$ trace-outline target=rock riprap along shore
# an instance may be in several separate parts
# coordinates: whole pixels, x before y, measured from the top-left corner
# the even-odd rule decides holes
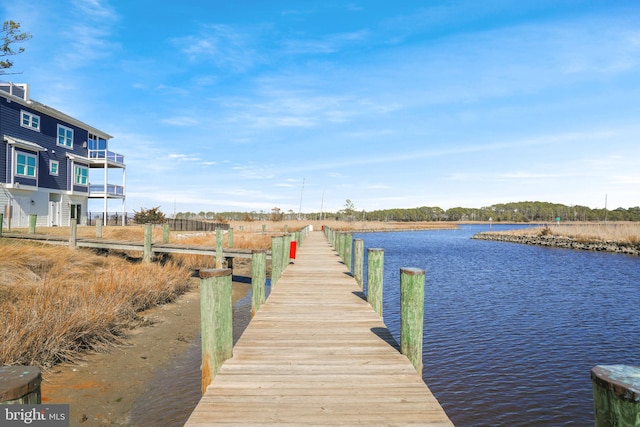
[[[472,236],[473,239],[498,241],[552,247],[596,251],[602,251],[618,253],[640,256],[640,245],[636,244],[624,243],[612,241],[580,241],[566,236],[544,235],[518,235],[495,232],[481,232]]]

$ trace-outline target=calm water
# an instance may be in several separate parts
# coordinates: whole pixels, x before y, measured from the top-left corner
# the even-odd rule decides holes
[[[353,236],[364,240],[365,248],[376,247],[385,249],[384,321],[399,342],[399,271],[402,266],[426,269],[425,310],[424,379],[456,426],[592,426],[594,422],[590,370],[595,364],[640,364],[640,258],[623,255],[541,247],[469,239],[475,232],[488,230],[488,226],[465,226],[458,230],[363,234]],[[493,225],[493,229],[513,228]]]
[[[424,379],[456,426],[592,426],[594,422],[589,370],[597,364],[619,364],[640,365],[640,257],[530,246],[469,239],[475,232],[488,230],[487,226],[465,226],[458,230],[362,234],[353,236],[364,239],[365,247],[381,247],[385,251],[384,321],[399,342],[399,271],[402,266],[426,269],[425,310]],[[160,372],[151,387],[154,392],[141,397],[132,413],[131,425],[163,427],[182,426],[200,398],[200,345],[198,337],[189,350]],[[234,306],[234,340],[238,337],[250,319],[250,294]],[[493,225],[493,229],[513,228]]]

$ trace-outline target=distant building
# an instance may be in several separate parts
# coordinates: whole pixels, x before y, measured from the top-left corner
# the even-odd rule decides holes
[[[55,109],[30,99],[28,84],[0,83],[0,213],[4,214],[4,227],[28,227],[30,215],[36,215],[38,226],[67,226],[73,221],[82,225],[87,224],[88,199],[102,199],[105,216],[99,219],[107,223],[106,215],[109,199],[121,200],[123,219],[125,210],[125,165],[124,156],[107,150],[111,136]],[[109,171],[119,176],[120,185],[109,183]]]

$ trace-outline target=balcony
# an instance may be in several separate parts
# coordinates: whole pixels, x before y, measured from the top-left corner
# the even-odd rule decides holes
[[[106,195],[107,197],[124,198],[125,196],[125,190],[124,186],[117,185],[111,184],[103,185],[105,184],[90,184],[89,189],[89,197],[92,198],[104,197]]]
[[[88,155],[89,159],[102,160],[106,159],[108,163],[113,163],[124,166],[125,162],[124,155],[119,154],[111,151],[105,150],[88,150]]]

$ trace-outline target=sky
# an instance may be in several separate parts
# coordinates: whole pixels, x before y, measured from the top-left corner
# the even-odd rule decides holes
[[[275,206],[285,212],[336,212],[350,200],[357,211],[428,206],[478,208],[506,202],[539,201],[610,209],[640,206],[640,2],[633,0],[451,0],[413,1],[351,0],[347,1],[223,0],[15,0],[0,3],[0,19],[18,21],[32,36],[21,55],[13,57],[15,74],[0,79],[30,84],[31,97],[112,135],[110,150],[126,156],[126,207],[129,212],[159,206],[163,212],[270,212]],[[121,203],[110,202],[109,209],[117,212]]]

